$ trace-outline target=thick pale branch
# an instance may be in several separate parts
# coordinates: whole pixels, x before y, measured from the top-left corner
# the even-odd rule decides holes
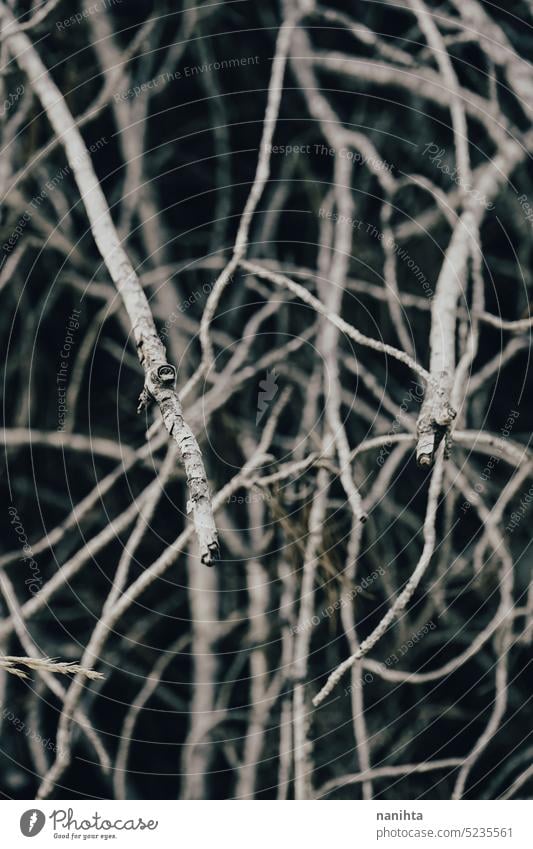
[[[211,504],[209,488],[200,449],[192,432],[183,417],[181,402],[176,389],[176,369],[167,362],[165,347],[158,335],[149,304],[133,266],[122,246],[87,148],[65,101],[28,37],[21,31],[7,32],[9,46],[19,67],[25,72],[46,113],[52,127],[60,140],[81,195],[90,223],[92,233],[103,260],[124,302],[132,326],[140,361],[145,373],[145,385],[141,399],[141,408],[152,400],[159,406],[166,429],[177,443],[185,469],[190,493],[188,511],[192,513],[200,547],[200,559],[206,565],[212,565],[218,550],[217,534]],[[16,20],[3,3],[0,10],[6,24],[13,26]]]

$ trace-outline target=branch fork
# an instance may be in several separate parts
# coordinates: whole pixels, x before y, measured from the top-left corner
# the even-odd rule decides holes
[[[422,406],[417,423],[417,433],[418,437],[416,451],[416,459],[419,466],[427,467],[432,465],[438,448],[444,437],[446,444],[445,456],[448,454],[451,438],[451,428],[457,413],[448,400],[449,396],[447,376],[444,372],[437,386],[428,383],[426,398]]]

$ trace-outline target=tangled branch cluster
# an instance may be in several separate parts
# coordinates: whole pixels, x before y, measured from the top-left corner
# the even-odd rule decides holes
[[[530,704],[533,615],[529,521],[532,472],[529,384],[533,125],[533,71],[526,58],[533,42],[533,6],[517,0],[511,12],[477,0],[356,2],[348,15],[340,5],[287,0],[270,6],[245,0],[208,4],[131,2],[0,2],[1,235],[5,528],[6,552],[0,558],[0,667],[3,794],[10,797],[189,798],[507,798],[531,790]]]

